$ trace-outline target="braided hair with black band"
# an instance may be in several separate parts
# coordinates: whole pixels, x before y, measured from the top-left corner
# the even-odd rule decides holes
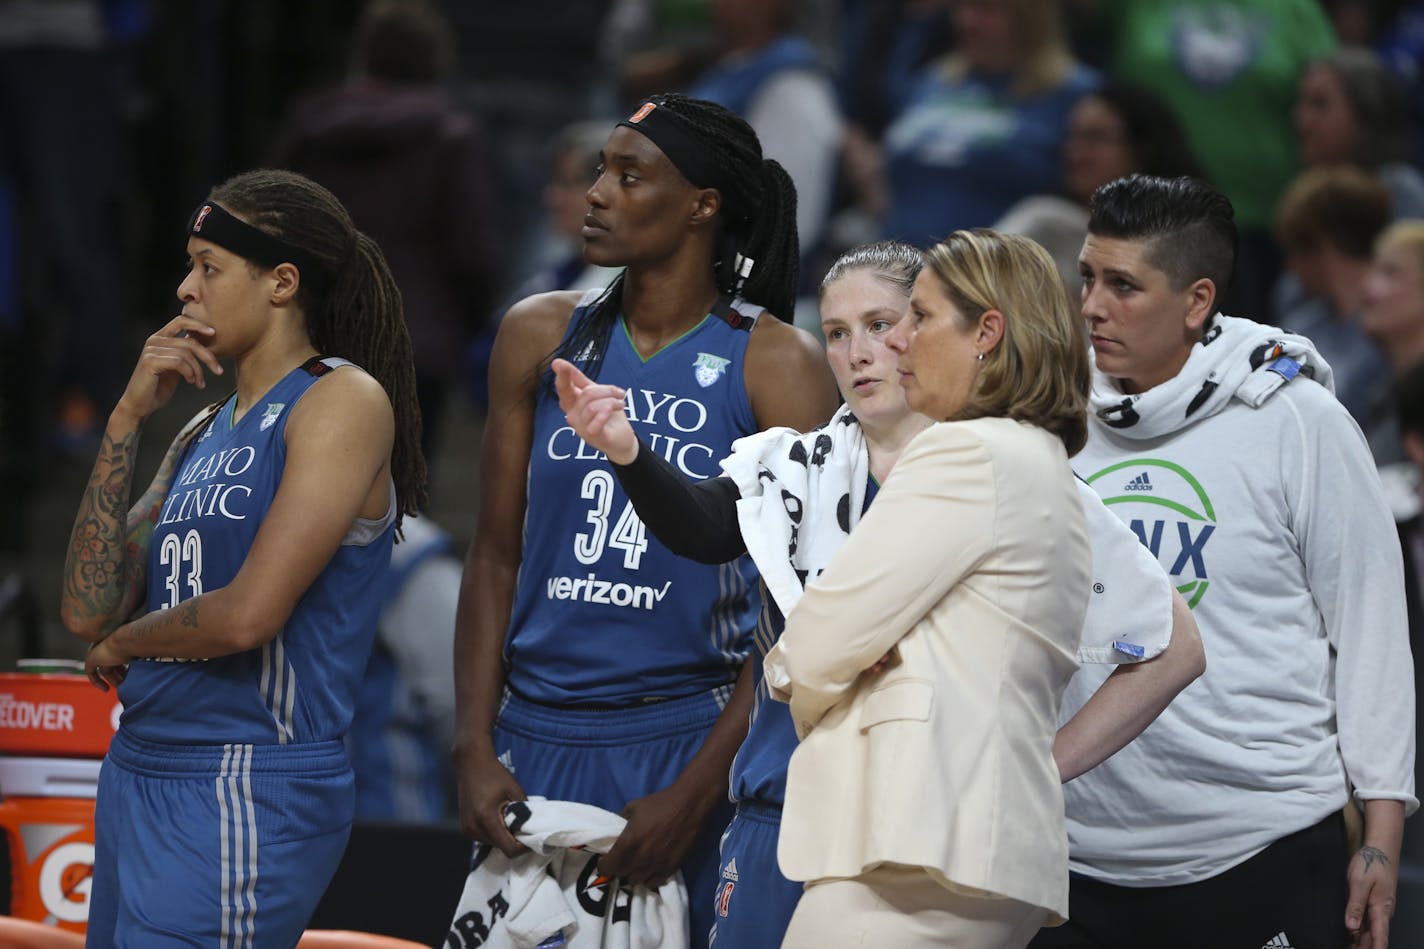
[[[690,138],[706,171],[693,171],[673,155],[667,156],[685,177],[692,175],[709,180],[688,180],[696,187],[715,187],[722,193],[721,224],[712,265],[717,290],[728,298],[739,297],[766,310],[787,323],[792,319],[799,268],[799,242],[796,227],[796,190],[788,174],[778,162],[763,157],[759,137],[744,119],[717,103],[670,93],[650,96],[632,118],[619,124],[634,127],[653,108],[672,113],[679,130]],[[545,359],[540,369],[546,389],[552,393],[553,375],[548,366],[556,357],[578,362],[589,378],[597,378],[613,327],[622,308],[624,276],[621,272],[581,318],[559,347]]]
[[[323,271],[318,274],[304,274],[296,295],[312,345],[323,355],[346,358],[380,382],[391,401],[396,422],[391,467],[400,515],[416,515],[426,486],[426,466],[420,445],[421,431],[412,348],[398,289],[378,244],[357,229],[345,208],[330,191],[305,177],[289,171],[261,169],[240,174],[215,187],[209,198],[258,229],[300,250]]]

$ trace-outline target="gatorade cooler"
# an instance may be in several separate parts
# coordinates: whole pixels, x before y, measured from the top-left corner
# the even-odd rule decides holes
[[[101,760],[116,729],[121,709],[114,693],[97,691],[81,672],[61,671],[71,664],[48,661],[21,660],[21,668],[44,670],[36,672],[0,673],[0,827],[8,845],[11,882],[11,915],[82,933],[86,930],[94,851],[94,804]]]

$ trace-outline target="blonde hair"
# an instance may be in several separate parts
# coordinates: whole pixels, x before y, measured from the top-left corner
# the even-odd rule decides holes
[[[1006,6],[1011,22],[1012,34],[1018,42],[1021,59],[1011,91],[1014,96],[1025,99],[1057,88],[1071,72],[1075,61],[1069,50],[1059,0],[998,0]],[[969,73],[969,66],[966,56],[957,50],[944,58],[942,67],[945,77],[952,79],[962,79]]]
[[[1003,313],[1003,335],[998,345],[985,354],[968,400],[954,418],[1006,417],[1039,426],[1061,438],[1070,457],[1083,448],[1087,433],[1086,413],[1090,381],[1087,347],[1082,328],[1065,298],[1056,266],[1044,248],[1026,237],[981,229],[955,232],[925,252],[925,268],[935,276],[965,322],[972,325],[988,309]]]
[[[1421,275],[1424,275],[1424,219],[1413,218],[1397,220],[1386,228],[1379,236],[1375,244],[1374,250],[1377,255],[1382,250],[1400,247],[1413,254],[1416,259]]]

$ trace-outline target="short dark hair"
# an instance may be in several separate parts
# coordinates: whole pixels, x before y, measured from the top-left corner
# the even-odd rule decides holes
[[[1172,178],[1183,176],[1205,177],[1174,114],[1164,100],[1146,88],[1122,82],[1109,82],[1088,95],[1109,108],[1120,121],[1137,170],[1143,174]]]
[[[352,59],[355,69],[368,75],[396,82],[435,83],[447,78],[453,66],[455,44],[453,31],[441,13],[426,0],[373,0],[363,10],[354,36]]]
[[[1410,148],[1407,130],[1411,123],[1408,95],[1396,76],[1375,51],[1365,48],[1343,47],[1311,63],[1311,67],[1323,67],[1335,75],[1350,106],[1360,131],[1352,159],[1367,169],[1376,169],[1387,163],[1407,160]]]
[[[1234,272],[1237,249],[1237,234],[1232,203],[1224,194],[1201,180],[1188,177],[1167,178],[1136,174],[1101,185],[1091,198],[1088,234],[1103,237],[1147,242],[1145,261],[1165,273],[1179,290],[1204,277],[1213,280],[1218,301],[1227,290]]]

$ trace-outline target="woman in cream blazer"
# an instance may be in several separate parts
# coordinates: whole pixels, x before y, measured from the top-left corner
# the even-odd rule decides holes
[[[1042,923],[1067,913],[1067,844],[1059,777],[1052,755],[1061,697],[1072,672],[1090,584],[1090,552],[1068,457],[1084,444],[1088,365],[1081,330],[1069,310],[1048,254],[1028,239],[979,231],[957,232],[929,251],[911,300],[911,313],[891,334],[910,407],[940,421],[912,440],[866,516],[788,618],[780,643],[766,658],[767,680],[789,702],[801,743],[791,760],[778,855],[785,876],[808,883],[785,940],[786,946],[1024,947]]]

